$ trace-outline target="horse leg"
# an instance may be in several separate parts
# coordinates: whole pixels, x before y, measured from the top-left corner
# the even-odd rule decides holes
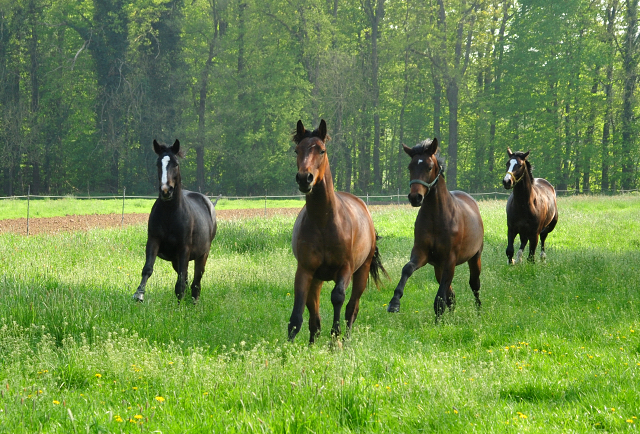
[[[310,286],[306,301],[306,305],[310,315],[309,320],[309,324],[310,338],[309,343],[310,345],[314,343],[317,336],[319,336],[321,328],[321,322],[319,308],[321,287],[322,288],[323,281],[317,279],[313,279],[310,284]]]
[[[331,294],[331,300],[334,310],[333,323],[331,331],[331,335],[335,337],[339,336],[341,332],[340,321],[340,312],[345,299],[345,292],[350,282],[352,273],[349,266],[345,266],[338,274],[336,281],[336,284]]]
[[[444,313],[445,307],[449,307],[451,309],[455,302],[455,295],[451,287],[451,285],[455,270],[455,261],[451,264],[445,264],[436,274],[436,279],[440,274],[439,284],[439,288],[434,301],[434,309],[436,317],[435,321],[437,323],[441,315]]]
[[[394,294],[388,305],[387,310],[389,312],[399,312],[400,304],[400,299],[403,295],[405,286],[408,279],[415,271],[425,265],[428,261],[427,256],[424,252],[420,251],[414,247],[411,254],[410,260],[403,268],[400,280],[394,292]]]
[[[471,258],[468,262],[470,274],[469,284],[472,290],[475,297],[475,304],[478,311],[479,311],[481,306],[481,302],[479,296],[480,285],[481,262],[481,252],[479,252]]]
[[[517,234],[515,230],[510,227],[508,229],[508,245],[506,250],[506,254],[508,259],[508,265],[514,265],[515,263],[513,259],[514,253],[514,241]]]
[[[188,252],[184,251],[179,254],[178,260],[172,261],[172,265],[174,269],[178,275],[177,280],[175,286],[175,293],[178,300],[178,304],[183,299],[186,286],[187,286],[188,274],[188,269],[189,257]]]
[[[139,302],[143,302],[144,298],[145,289],[148,278],[152,275],[154,265],[157,255],[159,248],[159,243],[154,239],[148,239],[146,246],[146,257],[145,264],[142,270],[142,278],[140,283],[136,291],[133,296],[133,299]]]
[[[535,252],[539,241],[539,237],[538,233],[536,233],[530,238],[529,245],[529,255],[527,259],[530,262],[535,262]]]
[[[541,254],[540,253],[541,260],[546,260],[545,243],[546,238],[550,232],[554,229],[557,223],[557,215],[551,222],[540,234]]]
[[[520,246],[516,256],[516,263],[522,263],[523,252],[528,240],[523,234],[520,234]]]
[[[448,296],[448,301],[446,304],[450,311],[455,310],[455,302],[456,304],[455,296],[455,292],[450,284],[446,292]],[[442,278],[443,268],[439,265],[435,265],[434,268],[435,276],[438,283],[440,285]]]
[[[345,317],[347,325],[347,334],[349,333],[352,325],[356,320],[359,310],[359,301],[364,291],[365,291],[369,275],[370,265],[363,264],[353,275],[353,279],[352,290],[349,302],[347,304],[345,312]]]
[[[201,279],[203,275],[205,270],[205,266],[208,258],[208,252],[202,256],[194,260],[194,275],[193,280],[191,286],[191,294],[192,300],[194,304],[199,300],[201,289]]]
[[[303,322],[303,315],[309,289],[313,278],[311,273],[298,267],[295,277],[294,286],[294,305],[288,326],[288,337],[290,341],[293,341],[295,337],[300,330]]]

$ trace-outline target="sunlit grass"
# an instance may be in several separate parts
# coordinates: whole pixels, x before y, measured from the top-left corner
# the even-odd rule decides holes
[[[158,259],[143,305],[131,301],[144,262],[145,227],[34,236],[0,234],[0,432],[368,432],[578,432],[635,430],[640,416],[640,318],[640,260],[637,246],[640,239],[640,200],[633,196],[610,198],[561,198],[560,223],[548,239],[547,261],[507,267],[504,201],[480,201],[485,227],[480,315],[475,314],[466,265],[458,267],[453,283],[458,307],[437,326],[433,322],[433,299],[438,288],[430,265],[416,272],[407,284],[399,314],[389,315],[385,308],[411,250],[416,209],[407,206],[393,209],[374,208],[373,217],[380,236],[381,257],[392,278],[380,290],[370,287],[361,298],[360,313],[351,336],[339,350],[328,337],[331,317],[330,283],[325,284],[321,298],[323,330],[318,343],[309,349],[306,324],[293,345],[286,342],[286,329],[293,302],[293,278],[296,265],[289,246],[294,217],[221,221],[205,275],[200,304],[177,304],[172,291],[176,276],[169,264]]]

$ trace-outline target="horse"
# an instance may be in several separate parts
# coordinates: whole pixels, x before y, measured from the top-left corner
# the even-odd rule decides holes
[[[541,260],[546,259],[545,246],[546,237],[555,228],[558,218],[558,214],[555,189],[546,179],[533,177],[531,164],[528,160],[529,152],[513,152],[507,147],[507,172],[502,181],[504,188],[513,190],[509,198],[506,206],[508,233],[508,245],[506,251],[509,265],[522,261],[523,249],[529,241],[529,261],[535,261],[535,253],[539,239],[541,246]],[[514,240],[516,235],[520,235],[520,247],[514,262]]]
[[[210,250],[211,243],[216,234],[217,228],[215,206],[219,198],[213,203],[203,194],[182,189],[178,158],[185,156],[180,149],[180,143],[177,139],[172,146],[165,146],[154,140],[152,145],[157,156],[157,164],[159,187],[159,195],[152,208],[148,222],[148,236],[146,246],[146,258],[142,273],[142,279],[132,298],[140,302],[144,301],[145,286],[152,273],[156,257],[170,261],[178,276],[175,286],[175,293],[179,303],[183,299],[187,280],[189,261],[194,261],[194,277],[191,286],[191,296],[194,303],[199,300],[201,288],[201,281]]]
[[[444,160],[438,155],[438,139],[423,141],[411,148],[403,144],[404,151],[411,159],[409,169],[411,180],[408,198],[412,206],[420,208],[414,225],[414,242],[409,261],[403,268],[401,278],[387,307],[388,312],[398,312],[407,280],[416,270],[428,263],[434,267],[435,276],[439,286],[434,303],[436,324],[447,306],[451,311],[455,306],[455,294],[451,286],[456,266],[465,262],[469,265],[470,275],[469,284],[474,294],[476,307],[480,309],[481,303],[479,296],[481,265],[481,255],[483,248],[484,227],[477,203],[471,196],[461,191],[448,191],[444,178]]]
[[[320,292],[324,281],[335,281],[335,286],[330,295],[334,310],[331,334],[335,339],[341,334],[340,315],[345,298],[345,290],[353,279],[351,296],[345,310],[346,327],[349,331],[358,314],[360,298],[365,289],[370,274],[377,286],[380,282],[380,271],[386,275],[377,246],[377,236],[371,216],[365,203],[354,195],[342,192],[335,192],[325,144],[329,139],[326,122],[322,119],[317,130],[308,131],[299,119],[293,138],[297,160],[297,172],[295,178],[299,189],[305,196],[305,204],[295,221],[292,237],[292,249],[297,262],[294,285],[294,304],[288,327],[288,338],[292,342],[302,326],[305,304],[309,312],[310,344],[313,344],[321,329],[319,309]]]

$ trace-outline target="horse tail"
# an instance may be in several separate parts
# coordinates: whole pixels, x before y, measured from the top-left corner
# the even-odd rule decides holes
[[[222,196],[222,194],[221,194],[214,200],[216,201],[212,202],[212,205],[215,207],[217,203]]]
[[[376,245],[369,272],[377,288],[379,289],[381,284],[381,279],[380,272],[388,279],[390,278],[386,270],[383,265],[378,247],[377,242],[381,237],[376,233]]]

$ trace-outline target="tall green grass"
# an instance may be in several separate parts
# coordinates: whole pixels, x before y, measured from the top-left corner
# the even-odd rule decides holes
[[[293,216],[221,222],[203,281],[201,302],[177,304],[173,291],[175,274],[168,263],[158,259],[143,305],[131,301],[144,262],[145,227],[34,236],[0,234],[0,432],[469,432],[576,432],[637,430],[640,414],[640,293],[640,197],[628,196],[612,198],[560,198],[560,222],[547,241],[547,261],[507,267],[504,201],[480,201],[485,227],[480,316],[475,312],[466,266],[459,266],[453,284],[457,297],[457,310],[445,314],[443,323],[434,325],[433,306],[437,285],[430,265],[418,271],[409,279],[399,314],[388,314],[385,308],[411,250],[416,209],[407,206],[373,211],[383,262],[392,277],[380,290],[370,286],[361,299],[360,313],[350,337],[338,345],[330,340],[331,283],[326,283],[321,297],[322,335],[313,347],[308,347],[306,325],[293,344],[286,342],[286,329],[293,302],[293,280],[296,264],[289,248]]]

